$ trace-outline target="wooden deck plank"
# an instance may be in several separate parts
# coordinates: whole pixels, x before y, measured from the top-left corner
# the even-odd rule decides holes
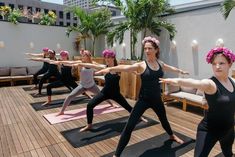
[[[12,134],[10,134],[15,132],[13,131],[12,133],[11,130],[14,130],[14,127],[13,125],[8,125],[10,126],[6,126],[4,127],[6,138],[7,136],[7,140],[8,146],[12,146],[13,147],[8,147],[9,151],[10,149],[10,154],[13,155],[17,155],[15,154],[22,153],[23,151],[23,150],[20,143],[19,139],[17,138],[17,134],[16,136],[12,136]],[[12,128],[13,128],[13,129],[9,129]]]

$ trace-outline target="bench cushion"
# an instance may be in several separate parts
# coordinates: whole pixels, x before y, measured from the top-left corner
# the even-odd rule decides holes
[[[204,96],[202,96],[198,95],[185,92],[179,92],[170,94],[172,96],[184,99],[195,102],[202,105],[206,105],[207,103],[206,98],[205,100]]]
[[[9,76],[10,74],[10,68],[8,67],[0,67],[0,76]]]
[[[180,89],[182,92],[188,92],[186,93],[196,94],[197,89],[190,87],[185,87],[181,86]]]
[[[12,67],[11,70],[11,76],[26,76],[27,74],[27,72],[26,67]]]

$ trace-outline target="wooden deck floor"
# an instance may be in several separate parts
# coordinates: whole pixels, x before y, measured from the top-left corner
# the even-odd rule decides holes
[[[53,125],[50,125],[42,116],[48,113],[58,112],[59,108],[40,111],[36,111],[31,107],[30,103],[34,102],[45,101],[47,97],[37,98],[32,98],[29,93],[24,91],[21,86],[15,87],[4,87],[0,88],[0,157],[55,157],[80,157],[78,156],[97,157],[114,151],[120,136],[118,136],[86,146],[77,148],[73,148],[62,135],[60,132],[63,131],[79,127],[86,125],[86,118],[67,122]],[[195,139],[196,129],[197,125],[202,117],[198,114],[190,112],[185,112],[178,108],[172,105],[170,106],[166,106],[167,114],[168,118],[173,130]],[[159,125],[155,125],[150,127],[138,130],[133,132],[129,145],[131,145],[160,134],[164,132],[163,128]],[[94,119],[94,123],[110,120],[124,116],[128,116],[128,112],[124,111],[96,116]],[[220,146],[217,144],[211,152],[210,156],[214,156],[220,152]],[[156,115],[149,109],[145,114],[145,116],[158,120]],[[86,106],[86,103],[78,106],[69,106],[67,110]],[[193,157],[193,150],[182,155],[186,157]],[[51,98],[56,99],[65,98],[66,95],[58,95]],[[133,104],[134,104],[134,101],[129,101]]]

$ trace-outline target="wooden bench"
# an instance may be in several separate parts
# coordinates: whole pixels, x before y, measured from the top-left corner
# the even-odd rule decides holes
[[[204,93],[203,93],[199,90],[187,87],[178,87],[163,83],[163,87],[162,88],[163,92],[162,93],[162,97],[163,101],[167,104],[169,102],[173,101],[182,102],[183,106],[183,110],[186,111],[187,111],[187,105],[189,105],[199,107],[203,109],[203,110],[207,110],[208,109],[208,105],[206,100],[204,97]]]

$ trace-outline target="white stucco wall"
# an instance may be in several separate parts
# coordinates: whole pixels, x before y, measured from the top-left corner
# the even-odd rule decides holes
[[[29,61],[24,58],[28,57],[24,54],[27,52],[40,53],[43,47],[49,47],[50,49],[54,49],[58,54],[61,49],[66,50],[70,52],[71,57],[78,54],[73,47],[74,37],[75,39],[75,34],[72,33],[69,38],[65,35],[66,27],[46,26],[30,24],[25,24],[21,23],[17,25],[8,22],[4,22],[0,21],[0,43],[4,43],[4,47],[0,49],[0,66],[21,66],[36,65],[40,65],[40,63]]]
[[[176,42],[176,51],[171,51],[170,41],[169,40],[166,32],[163,31],[160,37],[161,46],[161,59],[167,63],[171,65],[177,66],[182,69],[186,70],[190,72],[190,77],[197,78],[209,78],[212,74],[211,65],[207,64],[205,60],[206,53],[212,48],[215,47],[218,38],[222,38],[225,46],[231,49],[235,52],[235,9],[231,12],[227,20],[224,20],[219,7],[213,7],[209,8],[203,9],[172,15],[167,17],[168,21],[175,24],[177,33],[174,39]],[[198,44],[198,51],[193,51],[191,44],[193,40],[197,40]]]

